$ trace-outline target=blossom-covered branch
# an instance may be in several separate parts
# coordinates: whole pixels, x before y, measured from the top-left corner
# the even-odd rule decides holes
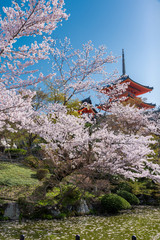
[[[94,90],[101,88],[103,82],[108,82],[113,82],[114,75],[110,76],[107,80],[107,74],[105,70],[105,63],[111,63],[116,62],[117,58],[111,55],[113,54],[107,54],[105,46],[100,46],[97,50],[93,45],[91,41],[90,41],[82,46],[82,50],[73,50],[73,49],[68,38],[65,38],[63,42],[61,41],[58,42],[54,41],[51,52],[52,53],[53,67],[53,73],[57,73],[47,83],[49,93],[52,89],[56,89],[61,93],[63,93],[65,97],[64,100],[64,105],[74,96],[79,93],[87,91],[91,89]],[[96,75],[101,75],[101,81],[96,81]]]

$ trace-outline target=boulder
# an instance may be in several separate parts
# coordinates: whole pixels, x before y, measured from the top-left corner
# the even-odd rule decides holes
[[[86,202],[86,200],[82,199],[81,198],[79,205],[78,205],[76,210],[79,215],[82,215],[89,214],[90,210]]]
[[[11,220],[18,220],[20,215],[20,211],[17,203],[15,202],[11,202],[9,203],[8,203],[6,208],[5,209],[4,213],[4,217],[9,218]]]

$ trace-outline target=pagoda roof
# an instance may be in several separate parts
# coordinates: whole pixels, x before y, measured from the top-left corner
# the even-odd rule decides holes
[[[128,95],[128,99],[131,98],[136,101],[136,98],[138,100],[139,98],[140,102],[138,105],[139,105],[139,108],[143,108],[150,109],[155,108],[156,104],[148,103],[147,103],[143,101],[142,100],[140,97],[137,97],[133,98],[132,96]]]
[[[150,109],[155,108],[156,104],[148,103],[146,103],[142,101],[141,105],[139,105],[143,108]]]
[[[133,80],[127,75],[123,75],[112,85],[108,85],[102,88],[101,92],[105,93],[103,94],[108,94],[106,93],[110,90],[109,89],[115,88],[113,87],[118,83],[122,84],[123,83],[129,83],[128,88],[125,90],[130,94],[136,96],[149,92],[153,90],[153,87],[151,87],[140,84]]]
[[[127,82],[131,82],[130,83],[129,87],[135,88],[135,89],[140,91],[141,93],[135,95],[139,95],[152,91],[153,89],[153,87],[146,86],[136,82],[137,81],[132,80],[129,76],[122,76],[120,79],[121,83]]]
[[[138,108],[142,108],[149,109],[155,108],[156,104],[148,103],[145,102],[141,100],[141,102],[139,104]],[[108,105],[104,104],[99,104],[101,105],[96,104],[96,107],[99,109],[106,111],[110,108],[111,104],[109,103]],[[131,98],[134,100],[138,99],[140,98],[133,98],[132,96],[128,96],[128,99]]]
[[[89,97],[82,100],[81,102],[83,103],[87,103],[92,104],[92,102],[90,96]]]

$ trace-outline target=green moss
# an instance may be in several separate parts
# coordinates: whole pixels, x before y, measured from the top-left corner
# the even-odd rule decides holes
[[[38,179],[33,178],[33,175],[35,175],[35,172],[28,168],[18,164],[4,163],[0,163],[0,172],[1,170],[0,179],[0,185],[11,186],[17,186],[24,185],[22,186],[29,185],[36,185],[39,183]]]
[[[42,219],[51,220],[53,219],[53,216],[50,214],[43,214],[41,217]]]
[[[35,185],[20,185],[16,186],[18,185],[7,186],[1,185],[0,190],[0,195],[3,199],[7,199],[16,200],[20,197],[26,197],[30,196],[34,192],[36,188],[39,183],[39,182]]]
[[[61,213],[56,216],[54,217],[57,219],[64,219],[68,216],[67,215],[66,213]]]

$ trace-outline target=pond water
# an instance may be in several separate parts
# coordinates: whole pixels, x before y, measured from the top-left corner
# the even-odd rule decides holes
[[[21,223],[15,222],[0,222],[0,240],[17,240],[22,233],[25,237],[25,240],[32,240],[36,239],[43,240],[75,240],[75,235],[79,234],[81,240],[131,240],[132,235],[136,235],[137,240],[160,240],[160,208],[141,207],[119,215],[114,216],[104,217],[94,216],[76,217],[63,220],[55,220],[33,221],[29,221]]]

